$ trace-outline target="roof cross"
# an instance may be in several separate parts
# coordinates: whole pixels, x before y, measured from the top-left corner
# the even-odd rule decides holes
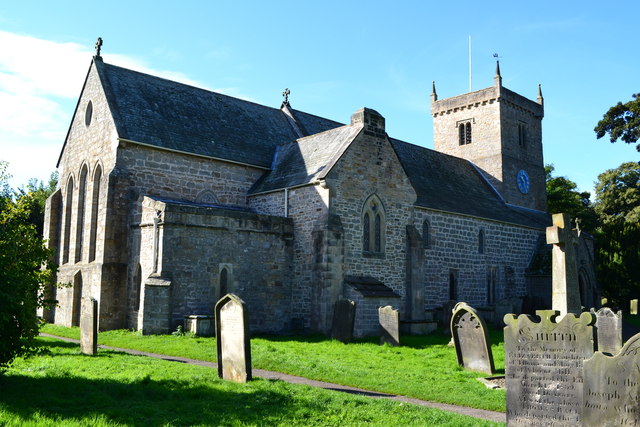
[[[290,91],[287,87],[282,93],[282,94],[284,98],[284,104],[289,104],[289,102],[288,98],[291,92]]]
[[[102,47],[103,42],[101,37],[98,37],[95,46],[96,52],[96,56],[99,57],[100,57],[101,45]]]

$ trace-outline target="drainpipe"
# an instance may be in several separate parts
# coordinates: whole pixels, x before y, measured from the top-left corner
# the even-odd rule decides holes
[[[288,217],[288,201],[289,189],[290,188],[286,187],[284,189],[284,216],[287,217]]]

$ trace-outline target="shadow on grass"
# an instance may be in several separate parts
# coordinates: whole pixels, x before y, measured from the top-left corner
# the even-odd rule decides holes
[[[260,424],[281,418],[291,411],[295,412],[295,404],[288,393],[264,390],[250,385],[230,385],[217,383],[212,387],[192,385],[182,381],[154,381],[147,377],[128,383],[104,379],[90,379],[61,376],[37,378],[17,375],[0,376],[0,406],[4,412],[18,416],[21,423],[29,423],[36,411],[42,417],[63,422],[65,419],[86,422],[96,418],[129,426],[215,424]]]

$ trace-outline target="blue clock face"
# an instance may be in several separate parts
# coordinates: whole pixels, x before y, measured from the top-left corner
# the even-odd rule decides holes
[[[517,174],[517,184],[519,189],[521,193],[526,194],[529,192],[530,187],[530,183],[528,175],[525,170],[520,170]]]

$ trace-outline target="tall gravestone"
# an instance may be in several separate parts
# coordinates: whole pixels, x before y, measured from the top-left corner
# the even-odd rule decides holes
[[[96,299],[89,297],[82,297],[81,302],[80,329],[81,340],[80,340],[81,352],[88,355],[95,355],[97,351],[98,319],[98,303]]]
[[[569,215],[561,213],[552,215],[553,221],[553,226],[546,228],[546,242],[553,245],[552,252],[552,309],[560,312],[560,317],[568,313],[581,313],[581,305],[576,256],[576,249],[579,237],[575,231],[571,229],[571,223]]]
[[[538,310],[537,314],[540,318],[540,322],[535,322],[530,316],[507,314],[504,318],[506,326],[504,330],[505,363],[507,398],[507,426],[536,426],[559,425],[566,426],[581,425],[583,407],[583,380],[582,375],[583,361],[594,355],[594,330],[595,316],[590,313],[583,313],[579,316],[569,313],[557,322],[560,312],[552,310]]]
[[[596,321],[597,351],[604,352],[614,355],[618,353],[622,347],[622,311],[615,312],[606,306],[596,311],[592,307],[591,311],[596,317]]]
[[[478,371],[490,374],[494,374],[494,362],[486,325],[484,321],[473,308],[462,301],[455,306],[451,320],[450,327],[452,336],[454,341],[458,364],[466,369]]]
[[[393,346],[400,346],[399,321],[399,314],[398,310],[393,309],[392,306],[385,306],[378,309],[380,329],[381,335],[380,340],[380,344],[388,343]]]
[[[244,301],[234,294],[227,294],[217,302],[215,309],[218,374],[220,378],[240,383],[248,382],[252,377],[251,359],[248,315]]]
[[[583,392],[584,399],[583,422],[584,426],[640,426],[640,333],[630,338],[618,354],[614,356],[608,356],[598,351],[592,357],[584,362],[584,379]]]
[[[355,314],[356,306],[355,302],[348,299],[341,299],[336,302],[334,308],[333,321],[331,333],[331,337],[344,343],[348,343],[352,341],[355,321]]]

